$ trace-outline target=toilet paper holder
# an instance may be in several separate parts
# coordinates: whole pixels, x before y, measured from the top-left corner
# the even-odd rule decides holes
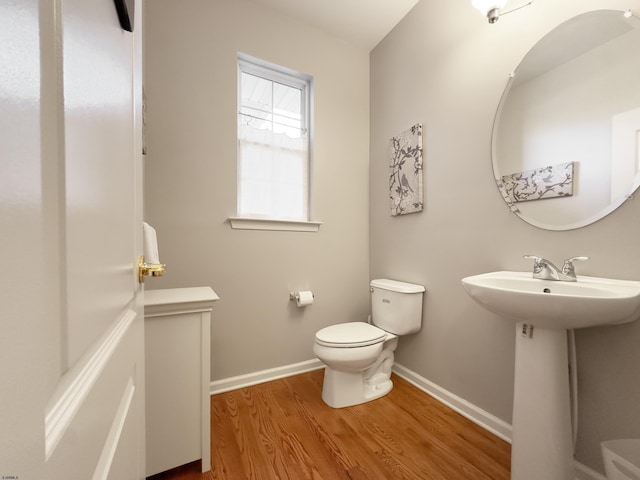
[[[290,292],[289,295],[289,300],[292,301],[299,301],[300,297],[299,292]],[[312,294],[312,297],[315,298],[315,296],[316,295]]]

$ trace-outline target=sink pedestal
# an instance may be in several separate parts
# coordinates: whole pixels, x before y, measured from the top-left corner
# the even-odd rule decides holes
[[[627,323],[636,320],[640,314],[640,282],[584,276],[578,276],[575,282],[552,281],[533,278],[530,272],[518,272],[500,271],[462,278],[463,287],[472,298],[486,309],[516,323],[516,345],[511,480],[573,480],[574,466],[570,406],[567,335],[567,330],[602,325]],[[534,325],[532,335],[523,332],[524,325]]]
[[[574,466],[571,422],[568,362],[567,331],[563,329],[550,329],[534,327],[531,333],[523,334],[523,329],[527,330],[531,328],[523,323],[517,323],[516,330],[514,405],[512,427],[512,447],[511,480],[574,480]]]

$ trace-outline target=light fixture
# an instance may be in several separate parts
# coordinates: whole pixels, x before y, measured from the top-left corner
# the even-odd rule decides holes
[[[506,0],[472,0],[472,5],[482,13],[488,20],[490,24],[495,23],[499,19],[500,11],[506,4]]]
[[[530,0],[525,4],[507,11],[502,11],[508,0],[471,0],[474,7],[487,17],[489,23],[492,24],[498,21],[499,17],[520,9],[532,4],[534,0]]]

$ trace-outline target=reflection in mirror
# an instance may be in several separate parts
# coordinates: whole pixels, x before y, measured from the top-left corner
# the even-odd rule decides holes
[[[530,224],[550,230],[565,230],[582,227],[598,220],[614,210],[636,190],[640,177],[640,48],[640,19],[612,10],[599,10],[576,16],[550,32],[531,49],[511,76],[496,115],[492,142],[494,175],[502,196],[513,211]]]

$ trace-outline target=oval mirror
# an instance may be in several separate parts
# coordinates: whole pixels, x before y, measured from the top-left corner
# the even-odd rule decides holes
[[[509,207],[524,220],[537,227],[552,230],[569,230],[593,223],[616,209],[635,191],[640,181],[640,47],[640,19],[622,11],[600,10],[576,16],[557,27],[540,40],[524,58],[510,78],[500,103],[493,128],[492,155],[494,173],[499,190]]]

